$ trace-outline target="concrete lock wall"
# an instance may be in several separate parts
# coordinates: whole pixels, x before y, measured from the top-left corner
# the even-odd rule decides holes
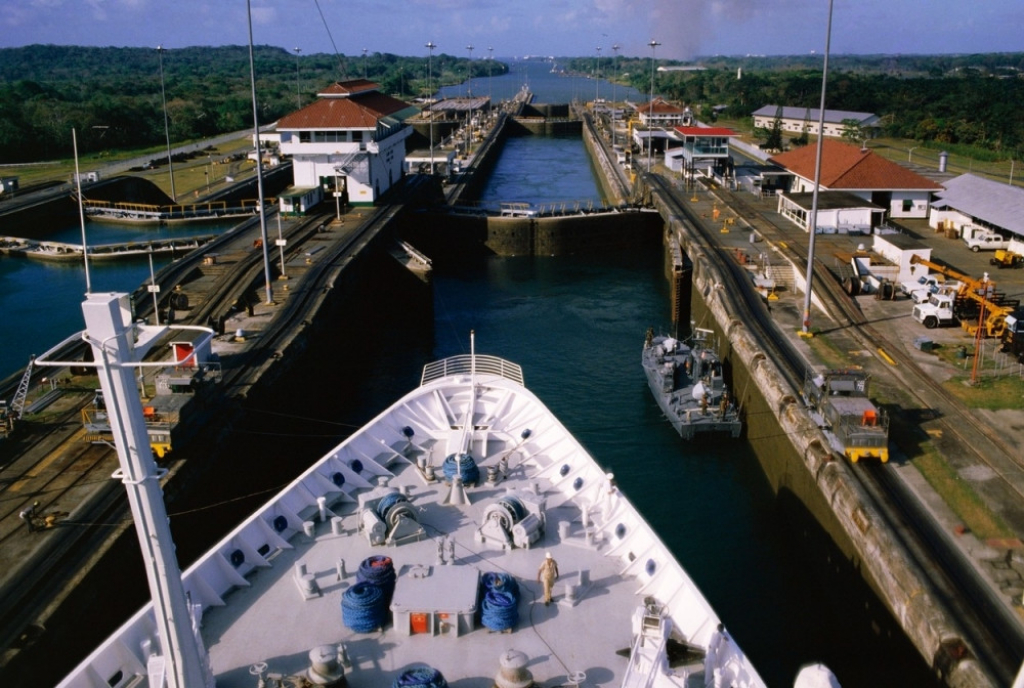
[[[771,486],[777,494],[790,494],[824,531],[849,569],[858,573],[883,602],[911,642],[951,686],[985,686],[991,684],[975,660],[950,657],[962,633],[935,596],[918,567],[896,541],[853,476],[847,463],[833,458],[826,439],[787,384],[774,362],[764,354],[744,324],[743,314],[733,310],[720,286],[728,282],[700,247],[686,238],[691,237],[684,223],[676,219],[671,224],[693,264],[693,318],[703,327],[712,327],[718,335],[732,388],[742,409],[748,439]]]

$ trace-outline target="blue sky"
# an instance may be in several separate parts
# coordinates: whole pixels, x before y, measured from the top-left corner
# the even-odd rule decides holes
[[[301,50],[305,54],[334,51],[331,38],[341,54],[360,55],[363,50],[410,55],[426,54],[425,43],[432,40],[442,52],[466,57],[468,44],[475,46],[473,57],[500,56],[545,55],[572,56],[612,54],[611,45],[618,44],[622,55],[650,56],[649,40],[659,41],[658,57],[685,59],[696,55],[799,54],[824,50],[827,0],[518,0],[252,0],[254,42]],[[0,0],[0,48],[38,43],[67,45],[181,47],[200,45],[248,44],[246,0]],[[1024,1],[1010,0],[835,0],[832,40],[832,53],[955,53],[1024,51]]]

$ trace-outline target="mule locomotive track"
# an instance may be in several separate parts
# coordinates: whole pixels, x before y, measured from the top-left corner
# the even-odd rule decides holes
[[[988,586],[971,570],[971,564],[948,542],[918,500],[905,488],[890,464],[867,464],[850,467],[850,473],[873,502],[875,508],[915,562],[937,598],[942,600],[960,625],[964,638],[949,639],[946,644],[952,656],[964,650],[973,652],[990,673],[1008,685],[1016,674],[1024,644],[1018,625]],[[820,259],[815,261],[812,287],[833,317],[868,350],[883,348],[894,361],[905,390],[917,397],[924,407],[937,407],[943,429],[986,464],[998,469],[976,437],[980,434],[1001,448],[1007,448],[1000,438],[945,393],[938,382],[921,372],[911,359],[868,322],[858,306]],[[693,210],[682,201],[670,182],[659,176],[648,175],[648,182],[657,189],[675,216],[687,219],[686,228],[696,236],[706,255],[732,283],[722,293],[735,311],[750,315],[744,323],[796,393],[801,389],[807,363],[780,333],[745,270],[723,250],[717,249],[717,242]],[[725,202],[752,225],[760,214],[732,193]],[[777,236],[764,237],[781,247],[797,265],[803,257]],[[772,233],[770,223],[758,223],[757,228]],[[917,391],[923,388],[932,392],[929,396]],[[1013,483],[996,471],[1009,486]]]

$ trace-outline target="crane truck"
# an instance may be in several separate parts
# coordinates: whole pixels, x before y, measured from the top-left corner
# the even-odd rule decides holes
[[[922,264],[944,276],[959,280],[959,287],[951,294],[934,294],[924,303],[914,307],[912,317],[929,328],[958,322],[972,336],[977,334],[979,328],[983,328],[983,336],[999,338],[1005,327],[1005,318],[1020,306],[1020,300],[1006,298],[1006,294],[996,291],[996,283],[989,280],[987,273],[980,281],[946,266],[931,262],[915,254],[910,259],[911,264]]]

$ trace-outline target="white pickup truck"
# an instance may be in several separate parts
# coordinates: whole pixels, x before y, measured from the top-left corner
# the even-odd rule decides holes
[[[967,247],[974,252],[982,250],[988,250],[1007,249],[1009,246],[1009,240],[998,234],[993,232],[991,233],[978,233],[973,236],[964,238]]]

